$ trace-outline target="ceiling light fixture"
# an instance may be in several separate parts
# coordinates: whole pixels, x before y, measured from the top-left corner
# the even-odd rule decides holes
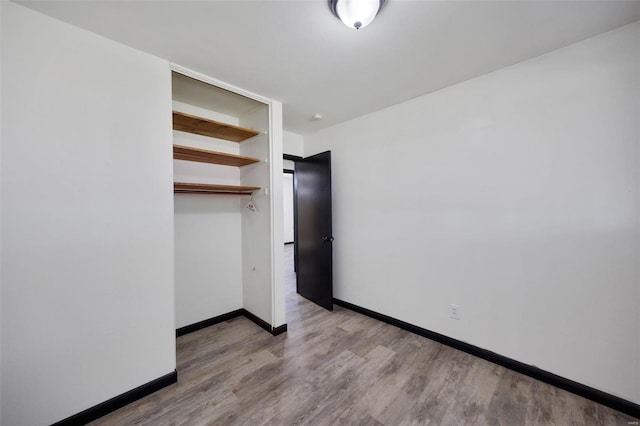
[[[329,0],[331,11],[337,17],[348,27],[353,28],[357,30],[370,24],[374,19],[384,4],[385,0]]]

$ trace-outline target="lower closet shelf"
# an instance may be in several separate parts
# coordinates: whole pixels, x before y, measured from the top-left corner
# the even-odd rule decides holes
[[[259,190],[261,187],[247,186],[242,186],[222,185],[212,184],[192,183],[174,182],[174,193],[201,194],[220,194],[243,195],[251,195],[252,191]]]

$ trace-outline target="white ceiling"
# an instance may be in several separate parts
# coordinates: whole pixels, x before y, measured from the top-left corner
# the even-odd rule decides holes
[[[358,31],[347,28],[331,14],[326,0],[139,1],[30,1],[21,3],[31,8],[228,83],[284,103],[285,127],[289,131],[306,134],[542,54],[640,19],[640,0],[570,1],[488,1],[478,0],[466,1],[388,0],[378,17],[370,26]],[[323,121],[310,120],[315,112],[324,115]]]

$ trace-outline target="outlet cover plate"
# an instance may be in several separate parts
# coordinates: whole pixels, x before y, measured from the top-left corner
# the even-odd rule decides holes
[[[451,304],[450,307],[450,317],[451,319],[460,320],[460,306],[456,304]]]

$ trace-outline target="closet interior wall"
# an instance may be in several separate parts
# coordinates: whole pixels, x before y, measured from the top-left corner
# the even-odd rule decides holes
[[[266,283],[271,281],[272,274],[271,267],[271,200],[269,184],[270,180],[269,141],[269,135],[265,132],[240,144],[240,155],[257,158],[262,161],[258,164],[246,166],[240,169],[240,184],[244,186],[261,186],[260,190],[254,192],[252,200],[256,208],[256,212],[245,207],[246,202],[251,201],[243,197],[242,216],[241,224],[242,230],[242,242],[243,304],[245,309],[272,325],[272,287]],[[269,129],[269,112],[267,106],[262,106],[246,113],[239,120],[240,126],[255,129]]]

